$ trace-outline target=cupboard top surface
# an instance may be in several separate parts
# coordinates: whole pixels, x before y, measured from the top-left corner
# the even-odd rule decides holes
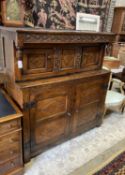
[[[61,82],[66,82],[75,80],[79,79],[92,77],[99,76],[102,74],[102,75],[109,74],[109,71],[105,70],[97,70],[99,71],[94,71],[83,73],[78,73],[65,76],[50,78],[43,79],[39,80],[24,82],[20,82],[16,83],[19,87],[23,89],[23,88],[27,88],[39,86],[44,86],[50,84],[57,83],[57,84]]]
[[[77,43],[81,44],[88,43],[108,43],[113,42],[115,38],[115,34],[111,33],[107,33],[91,32],[85,32],[73,30],[49,30],[43,29],[37,28],[39,29],[25,28],[12,28],[0,27],[1,33],[2,31],[2,36],[11,38],[11,39],[15,41],[17,47],[23,47],[27,44],[42,44],[40,43],[51,44],[68,43],[72,44]]]
[[[84,35],[89,34],[94,35],[92,34],[101,35],[114,35],[114,33],[106,32],[91,32],[87,31],[71,30],[54,30],[50,29],[34,28],[30,28],[26,27],[28,28],[24,27],[20,28],[12,27],[4,27],[0,26],[0,29],[3,30],[9,31],[12,32],[12,31],[14,32],[29,33],[42,33],[46,34],[44,33],[48,34],[46,33],[57,34],[62,34],[60,33],[64,34],[63,33],[67,34],[65,33],[70,34],[79,34],[83,35],[84,33]]]

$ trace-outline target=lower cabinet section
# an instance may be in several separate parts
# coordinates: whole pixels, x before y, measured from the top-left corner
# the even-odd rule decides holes
[[[0,123],[0,134],[1,132],[0,139],[0,175],[23,175],[23,168],[22,151],[22,134],[21,123],[20,118],[16,119],[13,119],[9,121]]]
[[[29,95],[30,103],[33,104],[29,111],[29,115],[30,139],[29,137],[30,143],[30,157],[33,157],[42,151],[48,148],[64,141],[75,136],[80,134],[89,129],[101,124],[103,114],[105,97],[106,93],[106,89],[109,77],[108,73],[103,74],[105,75],[101,75],[84,78],[72,80],[73,81],[62,82],[46,83],[46,85],[41,85],[34,87],[29,88]]]
[[[17,173],[22,173],[23,172],[22,169],[20,169],[20,165],[22,164],[21,159],[22,158],[18,157],[17,158],[10,160],[5,163],[1,165],[0,166],[0,175],[9,175],[10,172],[12,175],[15,175],[16,174],[15,170],[16,171],[19,169],[21,170]]]

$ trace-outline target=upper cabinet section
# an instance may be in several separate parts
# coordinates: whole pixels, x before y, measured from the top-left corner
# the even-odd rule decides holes
[[[69,74],[74,73],[101,69],[102,64],[105,50],[105,46],[110,43],[114,40],[115,36],[114,34],[104,33],[91,33],[76,31],[65,31],[45,30],[35,29],[37,30],[30,29],[2,28],[2,34],[1,34],[4,39],[5,49],[5,57],[7,65],[8,76],[16,81],[22,81],[56,76]],[[11,67],[9,66],[11,61]]]

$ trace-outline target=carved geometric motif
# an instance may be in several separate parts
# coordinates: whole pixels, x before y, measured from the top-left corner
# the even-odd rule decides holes
[[[99,60],[99,48],[97,47],[89,47],[91,48],[87,48],[83,49],[82,60],[82,67],[95,65],[98,64]]]
[[[80,47],[76,49],[76,57],[75,64],[75,68],[80,68],[81,66],[82,52],[82,48]]]
[[[28,59],[28,69],[34,69],[41,68],[45,68],[46,66],[46,55],[44,53],[40,53],[38,54],[29,54],[27,55]]]
[[[20,39],[18,43],[18,45],[23,47],[23,44],[26,43],[48,43],[46,44],[51,43],[61,43],[59,42],[66,43],[92,43],[96,42],[100,43],[105,42],[112,42],[114,40],[114,36],[112,35],[107,35],[103,34],[105,35],[93,34],[85,34],[87,35],[76,34],[75,32],[71,35],[70,33],[66,34],[65,33],[60,35],[58,31],[58,33],[54,35],[49,34],[51,35],[39,34],[32,34],[34,33],[28,34],[24,34],[26,33],[22,34],[20,32],[19,36],[19,40]]]
[[[60,49],[58,48],[53,49],[55,50],[54,63],[54,71],[58,72],[60,69]]]
[[[62,70],[63,69],[74,68],[75,60],[75,49],[64,49],[62,50],[61,65]]]

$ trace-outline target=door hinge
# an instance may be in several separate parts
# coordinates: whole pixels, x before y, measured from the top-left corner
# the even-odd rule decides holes
[[[36,103],[35,101],[31,101],[33,102],[26,103],[23,105],[23,109],[26,110],[30,109],[34,107],[35,107]]]

